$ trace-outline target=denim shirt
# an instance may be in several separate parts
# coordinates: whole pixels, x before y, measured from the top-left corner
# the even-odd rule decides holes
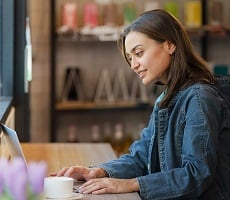
[[[194,200],[198,199],[207,200],[230,200],[230,99],[230,78],[224,78],[219,81],[221,84],[212,85],[197,83],[179,92],[172,100],[169,106],[163,110],[158,107],[158,103],[164,94],[161,95],[155,103],[148,125],[142,132],[141,138],[133,143],[130,148],[130,153],[122,156],[115,160],[110,161],[99,166],[108,173],[110,177],[117,178],[136,178],[139,184],[140,195],[143,200],[176,199],[189,199]]]

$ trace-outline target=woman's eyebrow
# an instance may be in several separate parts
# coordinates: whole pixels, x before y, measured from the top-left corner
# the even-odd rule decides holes
[[[131,52],[134,52],[136,49],[137,48],[143,45],[139,44],[135,46],[131,49]]]
[[[131,49],[130,53],[133,53],[136,49],[137,48],[143,45],[139,44],[135,46]],[[129,54],[127,51],[126,54]]]

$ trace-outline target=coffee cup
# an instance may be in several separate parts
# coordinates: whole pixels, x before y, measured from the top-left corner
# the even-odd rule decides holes
[[[73,193],[73,185],[74,181],[73,178],[67,177],[45,177],[44,182],[44,194],[45,198],[60,198],[58,199],[63,198],[68,198],[72,197]]]

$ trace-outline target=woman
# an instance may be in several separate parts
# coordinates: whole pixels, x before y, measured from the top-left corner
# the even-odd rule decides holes
[[[126,154],[115,160],[90,168],[79,166],[67,167],[52,175],[73,177],[79,180],[87,180],[80,188],[80,192],[97,194],[108,193],[123,193],[137,191],[144,200],[167,199],[185,199],[230,200],[230,180],[229,152],[230,138],[230,110],[229,99],[219,85],[205,63],[194,51],[188,37],[181,24],[172,16],[165,11],[159,9],[144,13],[125,29],[119,41],[119,45],[124,57],[132,69],[139,77],[145,85],[153,83],[164,85],[165,89],[155,102],[154,108],[147,127],[143,130],[141,138],[130,146],[130,153]],[[229,85],[223,85],[226,93],[230,89]]]

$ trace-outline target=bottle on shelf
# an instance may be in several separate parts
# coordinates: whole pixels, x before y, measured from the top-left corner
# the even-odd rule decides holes
[[[172,0],[167,0],[169,1],[165,2],[164,7],[166,11],[167,11],[173,15],[177,18],[179,17],[178,4],[178,3]]]
[[[124,25],[127,25],[131,23],[136,17],[136,10],[135,3],[131,1],[128,1],[124,3],[124,12],[123,10],[124,14],[123,12]]]
[[[77,25],[77,4],[74,2],[65,2],[64,4],[63,2],[62,9],[62,30],[65,32],[71,31],[75,31],[77,27],[78,23]]]
[[[101,14],[102,22],[104,26],[117,26],[117,4],[113,1],[109,1],[107,2],[102,4]]]
[[[213,26],[218,26],[216,27],[223,25],[223,13],[224,15],[223,10],[224,12],[223,6],[223,2],[220,0],[212,0],[210,1],[209,14],[210,12],[209,19],[209,24]]]
[[[124,152],[124,141],[125,139],[123,129],[123,125],[121,123],[117,123],[115,126],[115,129],[112,141],[112,146],[114,150],[117,155],[118,156],[122,155]]]
[[[185,15],[184,22],[185,26],[189,27],[190,28],[197,28],[201,27],[202,23],[202,8],[201,1],[199,0],[188,0],[184,2],[184,17]]]
[[[94,2],[89,2],[84,5],[83,16],[83,23],[85,27],[93,28],[99,25],[99,10],[98,5]]]
[[[93,125],[91,128],[91,142],[96,143],[102,142],[101,141],[100,129],[98,125]]]
[[[72,124],[68,126],[67,135],[67,142],[76,143],[74,142],[79,142],[77,131],[77,126],[74,124]]]
[[[104,143],[108,143],[112,144],[112,137],[111,139],[112,135],[112,131],[110,123],[108,123],[108,122],[104,124],[104,128],[103,141]]]

